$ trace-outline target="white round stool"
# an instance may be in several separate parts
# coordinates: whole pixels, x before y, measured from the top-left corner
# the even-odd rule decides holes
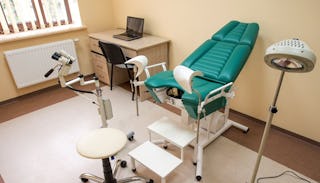
[[[77,150],[79,154],[87,158],[94,159],[102,159],[103,165],[104,176],[104,180],[99,177],[86,173],[81,175],[80,177],[82,181],[86,181],[89,179],[93,180],[97,182],[116,183],[116,180],[113,175],[112,169],[110,163],[109,158],[117,153],[122,149],[123,149],[126,143],[127,139],[126,134],[121,131],[116,129],[110,128],[103,128],[97,129],[92,131],[80,138],[77,144]]]
[[[128,182],[140,180],[147,182],[153,182],[152,179],[148,180],[144,178],[136,176],[127,178],[120,180],[118,180],[114,177],[116,173],[117,166],[114,173],[110,164],[109,158],[115,155],[125,147],[127,141],[127,137],[125,133],[117,129],[111,128],[101,128],[92,131],[85,135],[80,138],[77,144],[77,150],[79,154],[87,158],[94,159],[102,159],[104,176],[104,179],[94,175],[88,173],[84,173],[80,175],[80,179],[84,182],[86,182],[90,179],[96,182],[107,183]]]

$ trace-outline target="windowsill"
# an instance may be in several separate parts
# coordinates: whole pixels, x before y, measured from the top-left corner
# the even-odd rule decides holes
[[[80,25],[64,25],[66,26],[48,28],[46,29],[41,29],[32,31],[15,33],[4,35],[0,35],[0,44],[3,43],[11,42],[15,41],[28,39],[46,36],[49,35],[57,34],[75,31],[86,29],[86,26]]]

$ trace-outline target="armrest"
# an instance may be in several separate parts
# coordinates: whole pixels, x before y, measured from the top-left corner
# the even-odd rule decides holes
[[[143,55],[140,55],[133,58],[132,58],[125,62],[125,64],[132,64],[134,65],[135,81],[133,81],[134,85],[139,86],[144,85],[144,81],[137,81],[137,78],[145,71],[147,78],[151,77],[150,76],[150,74],[149,69],[152,68],[156,67],[161,66],[163,71],[166,71],[166,63],[164,62],[159,63],[148,66],[147,67],[148,62],[148,58]]]
[[[228,97],[229,98],[233,98],[234,96],[235,95],[233,89],[232,91],[233,82],[229,82],[231,83],[228,83],[220,87],[209,92],[206,96],[204,100],[201,104],[201,108],[207,104],[213,101],[222,96]],[[226,90],[228,88],[231,87],[227,93]],[[218,93],[220,94],[217,94]]]
[[[163,70],[164,71],[168,70],[166,68],[166,62],[162,62],[160,63],[159,63],[148,66],[145,67],[144,70],[148,79],[150,76],[150,74],[149,69],[155,67],[161,66]]]

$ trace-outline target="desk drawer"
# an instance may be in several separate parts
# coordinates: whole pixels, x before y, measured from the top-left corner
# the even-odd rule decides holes
[[[100,47],[99,46],[99,42],[98,44],[99,40],[91,38],[89,40],[90,48],[92,51],[103,54]]]
[[[137,52],[133,50],[125,48],[122,47],[122,50],[125,56],[131,58],[135,57],[136,55],[137,57]]]
[[[109,81],[110,82],[108,75],[105,74],[101,72],[97,72],[96,74],[95,72],[96,77],[98,77],[99,81],[100,81],[108,85],[110,85]]]
[[[104,83],[109,85],[110,82],[109,77],[107,63],[104,57],[104,56],[91,52],[93,65],[94,66],[94,70],[96,75],[99,79],[100,81],[104,82]]]

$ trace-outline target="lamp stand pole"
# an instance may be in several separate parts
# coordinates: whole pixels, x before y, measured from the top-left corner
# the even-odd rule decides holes
[[[138,94],[137,79],[138,78],[137,75],[138,69],[136,65],[135,64],[133,71],[134,69],[134,79],[133,83],[135,95],[136,105],[136,115],[139,116],[139,111],[138,98]]]
[[[285,71],[282,71],[281,74],[276,91],[273,101],[272,105],[270,106],[269,111],[270,111],[268,120],[265,126],[264,132],[263,134],[261,143],[259,149],[258,154],[255,165],[253,175],[252,173],[251,183],[254,183],[256,178],[262,156],[266,143],[267,138],[269,134],[269,132],[274,114],[277,113],[278,109],[277,110],[276,104],[278,97],[279,93],[282,83]]]

